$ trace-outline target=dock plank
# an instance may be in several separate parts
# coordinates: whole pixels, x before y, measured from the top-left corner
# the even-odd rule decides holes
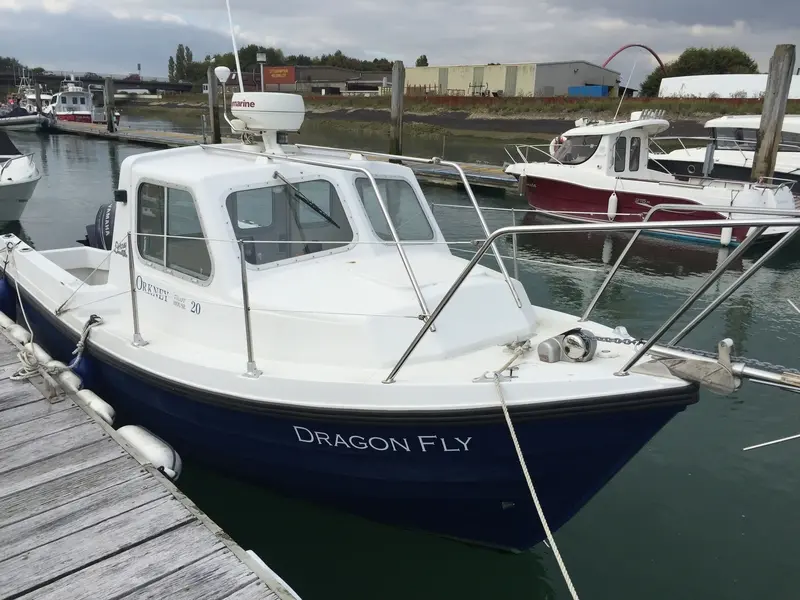
[[[0,599],[5,599],[35,590],[82,569],[95,562],[133,547],[191,521],[192,517],[176,499],[169,497],[121,514],[96,525],[4,561],[0,561]],[[38,592],[30,598],[38,597]],[[91,590],[92,584],[86,584]]]
[[[87,446],[104,438],[106,434],[93,423],[87,423],[59,432],[44,438],[38,438],[25,443],[0,451],[0,474],[56,456],[65,452]],[[0,489],[0,495],[3,495],[4,489]]]
[[[228,554],[221,552],[217,552],[185,567],[125,597],[127,599],[148,600],[217,600],[229,597],[229,595],[259,580],[241,561],[232,561]]]
[[[54,413],[25,422],[3,429],[0,438],[0,450],[4,450],[16,445],[24,443],[34,438],[45,439],[59,432],[67,430],[92,422],[90,417],[82,410],[76,406],[71,410]]]
[[[147,477],[136,460],[127,455],[121,456],[116,454],[117,458],[64,475],[51,480],[42,482],[0,498],[0,528],[30,517],[38,513],[50,510],[133,479]],[[0,477],[0,487],[7,483]]]
[[[19,368],[20,364],[18,357],[19,350],[11,342],[4,339],[2,344],[0,344],[0,366],[6,367],[11,366],[15,369]]]
[[[37,390],[34,386],[25,382],[16,382],[7,378],[0,381],[0,411],[4,411],[8,409],[38,401],[43,398],[42,393]],[[8,375],[9,377],[19,366],[15,364]]]
[[[72,401],[66,399],[55,404],[47,401],[41,402],[35,401],[7,409],[0,403],[0,430],[17,425],[22,424],[55,413],[70,409],[80,410]]]
[[[20,599],[31,600],[61,600],[65,597],[76,600],[114,600],[124,598],[134,598],[138,600],[146,596],[141,588],[157,582],[188,565],[198,562],[210,555],[221,554],[224,547],[220,541],[212,545],[208,544],[208,531],[199,523],[195,522],[180,527],[81,571],[63,578]],[[195,589],[192,598],[206,597],[199,594],[200,590]],[[166,594],[157,598],[173,600],[173,596]],[[227,555],[229,567],[231,557]]]
[[[280,600],[279,596],[271,590],[261,581],[256,581],[224,598],[227,600]]]
[[[73,501],[56,508],[35,515],[0,529],[0,539],[4,542],[0,547],[0,562],[55,541],[139,507],[170,495],[155,479],[134,479]]]

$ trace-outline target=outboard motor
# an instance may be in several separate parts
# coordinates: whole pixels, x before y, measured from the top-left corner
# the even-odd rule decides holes
[[[113,231],[116,203],[115,201],[99,208],[96,216],[94,224],[86,226],[86,239],[77,241],[86,246],[106,250],[112,249]]]

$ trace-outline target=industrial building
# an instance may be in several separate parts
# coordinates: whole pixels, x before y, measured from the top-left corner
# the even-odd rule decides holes
[[[314,94],[379,93],[381,88],[385,88],[391,78],[391,72],[361,71],[338,67],[337,66],[298,66],[264,67],[264,91],[291,92]],[[248,68],[243,68],[243,84],[246,91],[260,91],[261,87],[260,65],[254,65]],[[237,73],[232,71],[226,84],[229,90],[238,89]],[[208,92],[208,86],[205,82],[202,89],[204,94]]]
[[[560,62],[447,66],[411,67],[406,69],[406,89],[408,94],[523,96],[548,97],[574,95],[617,95],[620,73],[585,61]]]

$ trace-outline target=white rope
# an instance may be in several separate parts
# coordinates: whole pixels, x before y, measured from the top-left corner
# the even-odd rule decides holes
[[[506,369],[523,354],[530,349],[530,342],[525,344],[516,349],[513,356],[500,370],[493,373],[495,385],[507,425],[524,475],[533,501],[548,541],[551,547],[564,579],[573,600],[580,600],[577,593],[549,526],[527,467],[503,393],[499,377],[500,373]]]

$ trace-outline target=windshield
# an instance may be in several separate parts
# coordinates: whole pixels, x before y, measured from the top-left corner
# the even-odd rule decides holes
[[[598,148],[602,136],[575,136],[573,137],[567,137],[563,143],[557,146],[552,158],[549,162],[553,163],[557,162],[562,164],[575,165],[583,163],[592,157]]]
[[[387,208],[400,241],[429,241],[434,239],[434,232],[416,194],[411,186],[407,181],[400,179],[375,178],[378,188]],[[360,197],[371,224],[377,236],[381,239],[392,242],[393,238],[371,182],[365,177],[358,177],[355,182]]]
[[[245,242],[245,257],[250,264],[264,264],[344,246],[353,241],[353,233],[336,190],[332,184],[325,180],[316,180],[294,183],[288,181],[281,185],[241,190],[232,193],[228,196],[226,204],[236,238]]]

